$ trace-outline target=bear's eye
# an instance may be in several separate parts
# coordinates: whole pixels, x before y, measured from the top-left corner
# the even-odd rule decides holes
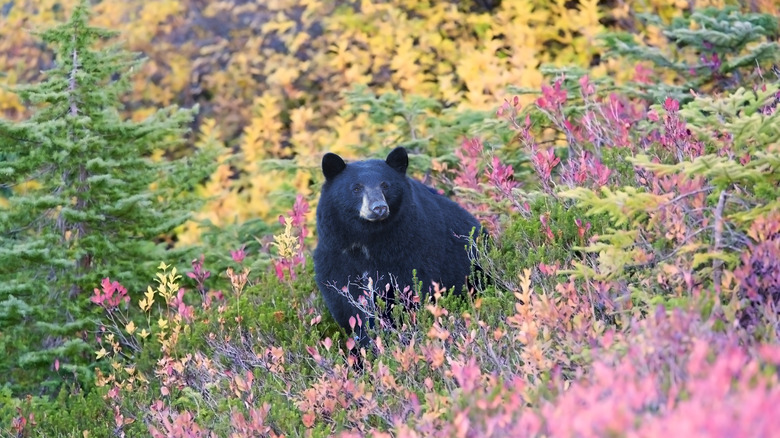
[[[380,186],[383,190],[387,190],[389,188],[389,184],[386,182],[382,182],[380,185]]]
[[[363,188],[363,186],[358,184],[356,185],[354,185],[352,189],[353,193],[355,193],[357,194],[361,192]]]

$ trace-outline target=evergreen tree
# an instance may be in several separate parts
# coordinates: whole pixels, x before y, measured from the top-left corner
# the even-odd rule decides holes
[[[39,84],[19,87],[15,90],[35,112],[27,121],[15,122],[0,119],[0,155],[6,159],[0,165],[0,193],[7,197],[7,207],[0,209],[0,383],[10,386],[15,393],[29,392],[40,385],[39,393],[48,393],[46,386],[58,386],[63,378],[90,382],[95,353],[88,343],[94,336],[93,306],[88,300],[104,276],[122,282],[131,294],[144,288],[160,260],[172,261],[172,256],[158,240],[188,219],[188,212],[199,206],[191,190],[196,182],[210,173],[213,155],[205,151],[178,160],[154,159],[153,154],[181,143],[194,111],[174,108],[162,108],[140,123],[122,118],[120,97],[129,90],[128,74],[139,64],[139,57],[107,43],[116,33],[89,26],[89,1],[83,0],[76,6],[69,21],[39,34],[44,42],[56,49],[56,64]]]
[[[697,93],[715,93],[734,90],[746,82],[752,82],[748,76],[771,71],[770,66],[780,58],[780,45],[777,41],[779,29],[777,18],[765,13],[742,13],[732,6],[723,9],[707,8],[676,18],[666,26],[659,17],[652,15],[640,15],[647,23],[663,29],[663,34],[669,42],[669,47],[661,49],[638,42],[634,35],[623,33],[606,34],[602,37],[607,47],[606,57],[626,58],[636,62],[648,62],[661,70],[676,72],[673,84],[652,82],[646,84],[634,84],[625,90],[630,92],[639,91],[639,95],[653,102],[661,102],[669,96],[684,104],[694,99],[691,90]]]

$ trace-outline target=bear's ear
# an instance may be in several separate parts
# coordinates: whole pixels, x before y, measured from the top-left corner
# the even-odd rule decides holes
[[[386,159],[386,163],[392,168],[402,174],[405,174],[408,166],[408,157],[407,152],[404,147],[397,147],[389,153]]]
[[[333,153],[327,153],[323,156],[322,163],[322,171],[327,181],[333,178],[343,171],[346,167],[345,163],[341,157]]]

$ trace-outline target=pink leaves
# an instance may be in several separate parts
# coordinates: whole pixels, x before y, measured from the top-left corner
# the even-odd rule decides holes
[[[312,346],[306,346],[305,348],[306,350],[316,362],[318,362],[322,361],[322,357],[319,353],[317,348]]]
[[[642,64],[637,64],[634,69],[634,73],[633,80],[636,82],[644,84],[648,84],[652,82],[651,76],[653,72],[652,69]]]
[[[704,152],[704,145],[692,133],[687,127],[686,122],[681,118],[679,113],[680,105],[677,100],[667,97],[663,103],[663,107],[667,112],[663,120],[663,130],[659,135],[658,140],[661,146],[673,154],[678,163],[687,159],[691,160],[696,157],[701,156]]]
[[[668,96],[665,100],[663,105],[665,110],[668,112],[675,112],[679,111],[679,102],[676,100],[669,97]]]
[[[551,85],[543,85],[535,106],[526,111],[524,124],[518,123],[518,108],[505,100],[497,114],[510,121],[512,129],[517,132],[515,139],[526,151],[539,178],[543,191],[551,195],[559,182],[571,187],[589,186],[593,188],[599,188],[610,183],[615,176],[613,170],[602,162],[602,150],[606,148],[633,148],[635,142],[632,138],[632,127],[646,115],[640,105],[614,93],[600,94],[588,75],[577,78],[576,85],[564,77],[557,78]],[[539,128],[532,126],[531,119],[534,109],[546,119]],[[579,94],[574,100],[570,98],[566,87],[579,88]],[[564,146],[569,150],[564,159],[556,155],[555,150]],[[556,136],[550,141],[552,129]],[[557,181],[555,168],[563,168],[557,172]],[[540,146],[545,143],[554,144]]]
[[[454,181],[457,186],[475,190],[480,190],[480,185],[477,177],[482,174],[479,169],[479,165],[484,148],[480,138],[464,138],[461,143],[461,147],[454,152],[459,161],[459,170],[456,175]]]
[[[587,151],[583,151],[576,159],[568,159],[566,163],[566,167],[561,174],[561,180],[570,186],[577,187],[585,186],[589,182],[594,188],[598,188],[607,184],[612,173],[609,168]],[[552,178],[553,170],[561,163],[561,159],[556,156],[553,149],[540,150],[532,151],[531,160],[544,188],[549,192],[551,192],[553,184]]]
[[[586,232],[590,230],[591,226],[591,222],[587,222],[583,227],[582,221],[578,218],[576,220],[575,218],[575,223],[578,229],[578,235],[581,241],[584,241],[584,239]]]
[[[204,438],[216,436],[199,425],[192,413],[186,410],[179,412],[170,409],[159,401],[151,405],[150,415],[154,423],[158,425],[162,430],[150,424],[149,431],[152,437],[157,438]]]
[[[560,158],[556,157],[553,149],[548,149],[546,150],[540,150],[534,152],[531,158],[538,175],[543,183],[549,183],[551,179],[552,171],[560,162]]]
[[[590,186],[593,188],[598,188],[608,183],[612,171],[588,151],[584,151],[579,154],[578,159],[569,159],[567,162],[567,168],[562,172],[561,181],[572,187],[579,187]]]
[[[587,151],[583,151],[579,155],[577,159],[569,159],[566,164],[566,169],[562,172],[561,181],[572,187],[582,187],[589,186],[596,189],[608,184],[612,171],[591,153]]]
[[[203,269],[204,261],[204,255],[201,254],[200,259],[193,259],[191,263],[193,270],[187,274],[188,277],[194,279],[199,285],[209,278],[211,274],[210,271]]]
[[[292,269],[291,263],[286,259],[282,259],[274,262],[274,271],[277,277],[280,281],[284,281],[285,277],[285,272],[290,272],[290,278],[293,279],[294,273]]]
[[[237,431],[232,436],[244,436],[248,437],[259,436],[275,436],[272,427],[266,422],[272,406],[266,402],[260,407],[250,406],[246,417],[240,412],[234,410],[231,416],[233,425]]]
[[[246,256],[245,245],[243,245],[237,250],[230,250],[230,254],[233,261],[237,263],[242,263]]]
[[[514,96],[511,103],[506,98],[502,104],[496,112],[496,116],[504,119],[508,121],[514,130],[528,133],[528,130],[531,126],[530,116],[526,115],[523,125],[521,125],[517,118],[522,107],[521,107],[518,96]]]
[[[476,362],[475,358],[472,356],[464,363],[455,360],[451,360],[451,373],[464,393],[472,393],[481,383],[482,374],[480,368]]]
[[[301,228],[301,240],[308,236],[308,231],[305,227],[306,221],[306,215],[310,209],[309,203],[305,199],[302,194],[298,194],[294,203],[293,208],[288,214],[292,220],[293,226]]]
[[[513,190],[519,187],[520,183],[514,180],[514,166],[502,164],[498,157],[494,156],[493,155],[492,162],[488,176],[488,180],[491,186],[498,190],[493,195],[493,199],[497,201],[503,199],[514,197]]]
[[[194,319],[194,307],[187,305],[184,301],[184,294],[186,293],[186,289],[182,287],[173,298],[170,303],[171,308],[175,309],[176,313],[182,317],[184,321],[188,322],[192,322]]]
[[[498,158],[494,156],[492,159],[492,167],[488,177],[489,181],[496,187],[500,187],[503,192],[511,192],[511,190],[519,186],[518,182],[514,181],[514,170],[512,166],[502,164]]]
[[[562,89],[562,79],[560,78],[554,82],[552,87],[545,85],[542,86],[542,97],[538,98],[536,102],[537,106],[543,110],[552,111],[557,111],[567,102],[567,94],[566,90]]]
[[[740,336],[713,332],[702,326],[695,313],[676,312],[672,316],[663,311],[654,317],[634,324],[634,334],[617,332],[618,342],[628,347],[625,354],[607,351],[610,342],[590,353],[599,358],[585,373],[584,377],[573,382],[570,387],[542,407],[540,415],[543,422],[542,433],[552,436],[604,436],[611,435],[644,437],[667,436],[710,436],[719,437],[742,436],[773,436],[770,423],[765,420],[780,415],[780,388],[771,374],[762,373],[762,359],[740,345]],[[775,352],[762,357],[780,357]]]
[[[734,277],[738,281],[741,297],[746,298],[748,302],[743,310],[742,323],[751,325],[761,320],[764,314],[778,314],[777,310],[780,305],[780,213],[774,213],[757,218],[751,226],[747,233],[751,240],[741,255],[739,266],[734,271]]]
[[[515,191],[521,184],[514,179],[515,170],[512,165],[503,163],[500,158],[485,148],[481,139],[476,137],[472,138],[467,137],[462,140],[460,148],[456,149],[455,154],[459,161],[452,180],[453,185],[466,190],[460,191],[462,197],[458,201],[481,221],[489,230],[495,230],[498,226],[498,210],[503,210],[507,202],[510,208],[518,209],[521,204]],[[442,168],[447,169],[445,164]]]
[[[548,223],[549,212],[546,214],[540,215],[539,219],[542,227],[542,230],[550,243],[553,243],[555,239],[555,236],[551,228]]]
[[[603,186],[607,184],[612,171],[599,160],[594,160],[589,163],[590,165],[588,169],[594,183],[595,187],[599,187]]]
[[[104,308],[109,311],[116,309],[123,300],[127,304],[130,299],[125,288],[116,281],[113,282],[107,277],[101,281],[101,290],[94,288],[94,295],[89,299],[94,303]]]
[[[508,100],[504,99],[504,101],[496,112],[496,116],[500,118],[506,118],[516,124],[515,118],[518,112],[521,108],[518,96],[514,96],[511,103]]]
[[[590,83],[588,75],[585,75],[580,78],[578,82],[580,86],[582,95],[587,96],[591,95],[595,93],[595,89],[594,85]]]

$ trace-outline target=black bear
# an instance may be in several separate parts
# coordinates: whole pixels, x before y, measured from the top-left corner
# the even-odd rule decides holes
[[[390,152],[385,161],[377,159],[347,163],[336,154],[326,153],[322,160],[322,169],[325,179],[316,213],[319,244],[314,252],[314,265],[317,284],[334,319],[349,332],[353,331],[349,321],[352,316],[363,324],[354,324],[354,332],[361,345],[367,345],[366,328],[374,325],[373,318],[355,305],[368,289],[380,292],[387,303],[393,303],[395,288],[402,291],[407,287],[413,287],[413,269],[422,285],[421,294],[427,294],[434,281],[446,288],[455,287],[456,293],[461,291],[471,271],[469,235],[478,236],[481,228],[478,220],[456,203],[406,175],[408,164],[407,151],[401,146]],[[369,277],[374,284],[369,288]]]

